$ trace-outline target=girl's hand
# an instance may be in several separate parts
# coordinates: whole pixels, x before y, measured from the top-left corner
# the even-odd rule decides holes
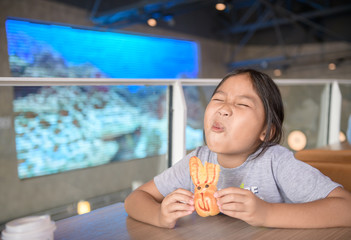
[[[193,193],[184,189],[178,189],[166,196],[163,200],[161,204],[161,209],[159,218],[161,226],[169,228],[173,228],[175,225],[177,220],[182,217],[189,215],[195,210],[194,203],[194,197]]]
[[[263,226],[267,217],[269,210],[270,204],[262,200],[249,190],[238,188],[232,187],[217,191],[214,195],[217,199],[217,203],[221,212],[229,216],[240,219],[246,222],[251,225],[256,226]]]

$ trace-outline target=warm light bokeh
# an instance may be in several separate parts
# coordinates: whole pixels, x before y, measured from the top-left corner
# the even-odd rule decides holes
[[[301,131],[299,130],[295,130],[291,132],[290,132],[288,136],[288,140],[287,141],[290,148],[296,151],[299,151],[305,148],[307,143],[307,139],[305,134]]]
[[[91,207],[89,202],[87,201],[79,201],[77,205],[77,212],[79,215],[87,213],[91,211]]]

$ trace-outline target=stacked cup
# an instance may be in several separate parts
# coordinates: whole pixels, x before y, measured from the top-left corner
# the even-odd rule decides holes
[[[51,220],[49,215],[44,215],[42,216],[31,216],[17,219],[10,222],[6,224],[5,230],[2,231],[2,240],[18,240],[22,239],[31,240],[54,240],[54,232],[56,228],[55,223]]]

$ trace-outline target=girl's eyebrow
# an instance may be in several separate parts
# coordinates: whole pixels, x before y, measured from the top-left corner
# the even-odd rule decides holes
[[[239,95],[238,98],[241,99],[246,99],[254,104],[255,107],[257,104],[257,100],[258,100],[255,96],[247,95]]]
[[[228,95],[226,93],[221,90],[217,90],[216,93],[215,91],[213,95],[218,94]]]
[[[253,102],[256,102],[256,100],[255,96],[243,94],[241,95],[239,95],[238,98],[245,99],[247,99]],[[227,95],[227,93],[221,90],[218,90],[212,95],[219,94]]]
[[[243,94],[236,96],[240,99],[246,99],[252,102],[255,106],[259,100],[260,100],[258,96],[257,95],[247,94]],[[220,94],[226,96],[228,95],[228,93],[222,90],[218,89],[217,91],[213,93],[212,97],[216,95],[216,94]]]
[[[250,100],[254,102],[256,102],[256,98],[254,96],[248,95],[240,95],[237,97]]]
[[[247,100],[252,102],[256,107],[257,103],[257,98],[255,96],[243,94],[238,96],[236,96],[240,99],[247,99]],[[217,94],[225,95],[226,97],[227,93],[221,90],[217,90],[213,95],[213,96]]]

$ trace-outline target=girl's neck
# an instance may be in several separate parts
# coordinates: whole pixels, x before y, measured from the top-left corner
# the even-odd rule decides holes
[[[225,168],[234,168],[238,167],[244,163],[247,159],[249,155],[247,154],[238,154],[234,155],[224,154],[218,154],[217,152],[217,160],[220,165]]]

